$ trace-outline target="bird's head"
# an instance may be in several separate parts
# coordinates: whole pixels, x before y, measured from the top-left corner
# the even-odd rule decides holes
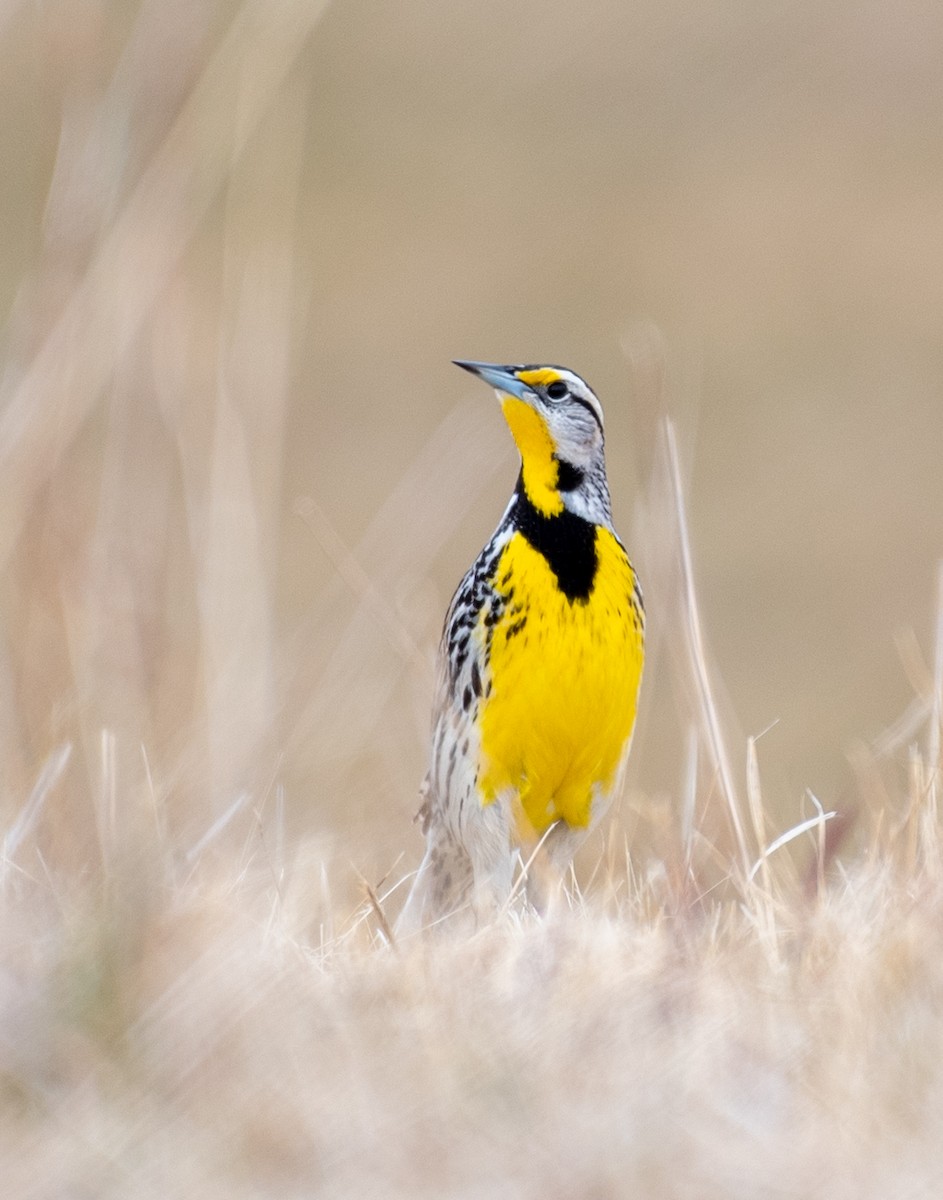
[[[608,492],[605,486],[603,415],[599,400],[585,381],[573,371],[557,366],[505,366],[481,362],[454,360],[456,364],[490,384],[496,391],[522,459],[522,481],[529,500],[545,516],[557,515],[566,507],[579,511],[601,486],[605,505],[608,510]]]

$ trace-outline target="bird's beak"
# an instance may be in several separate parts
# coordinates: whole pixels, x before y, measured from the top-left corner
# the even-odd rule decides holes
[[[476,375],[501,393],[523,399],[530,390],[527,385],[517,378],[516,372],[519,368],[475,361],[452,360],[456,365]]]

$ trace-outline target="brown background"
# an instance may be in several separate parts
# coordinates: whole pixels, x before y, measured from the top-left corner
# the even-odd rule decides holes
[[[279,815],[370,873],[419,845],[408,821],[424,763],[432,652],[449,593],[499,517],[515,475],[514,451],[490,395],[450,366],[451,357],[562,363],[584,373],[604,401],[616,519],[644,580],[653,573],[651,539],[632,522],[651,458],[639,405],[664,363],[664,396],[679,424],[702,618],[730,726],[734,770],[742,776],[743,737],[779,722],[759,743],[765,795],[778,826],[798,819],[805,786],[831,805],[846,786],[848,749],[893,721],[925,681],[943,542],[940,310],[943,303],[943,10],[934,3],[530,3],[338,0],[337,4],[73,3],[7,6],[0,28],[0,306],[6,316],[0,426],[2,609],[0,746],[9,814],[18,810],[53,746],[71,740],[74,754],[45,820],[46,851],[83,859],[103,810],[167,817],[193,842],[232,804]],[[664,647],[653,656],[629,786],[636,806],[676,803],[684,722]],[[660,625],[657,584],[649,602],[653,640]]]

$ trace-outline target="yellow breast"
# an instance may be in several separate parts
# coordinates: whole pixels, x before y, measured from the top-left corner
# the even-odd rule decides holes
[[[594,794],[611,788],[633,729],[644,654],[643,617],[634,597],[636,579],[618,539],[599,526],[595,535],[597,570],[587,599],[571,600],[562,592],[546,558],[517,531],[510,539],[497,566],[493,583],[503,602],[501,616],[490,631],[482,619],[477,634],[486,643],[490,632],[490,691],[483,700],[480,719],[482,757],[479,790],[485,804],[510,791],[519,797],[520,807],[536,835],[561,817],[569,826],[584,827],[590,823]]]

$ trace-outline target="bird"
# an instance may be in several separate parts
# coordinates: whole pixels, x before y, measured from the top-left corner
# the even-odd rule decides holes
[[[603,817],[619,787],[632,739],[644,661],[645,611],[639,579],[614,528],[605,462],[603,409],[595,393],[575,371],[552,365],[510,365],[452,360],[495,390],[521,460],[516,486],[496,530],[458,586],[446,613],[436,664],[430,758],[417,817],[426,841],[425,853],[396,926],[397,936],[452,925],[461,913],[476,929],[502,913],[513,894],[515,865],[539,848],[552,876],[561,881],[577,849]]]

